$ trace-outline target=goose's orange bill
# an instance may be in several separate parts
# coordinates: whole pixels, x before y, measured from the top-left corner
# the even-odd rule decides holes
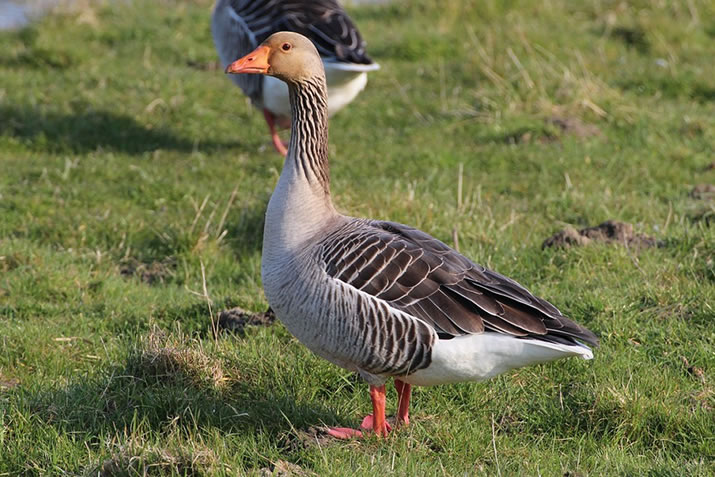
[[[270,66],[268,62],[268,58],[271,51],[270,47],[266,46],[259,46],[257,49],[227,66],[225,73],[232,74],[251,73],[262,74],[266,74]]]

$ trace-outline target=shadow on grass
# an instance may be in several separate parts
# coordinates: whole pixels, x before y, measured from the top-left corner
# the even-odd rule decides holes
[[[0,136],[10,136],[21,140],[32,150],[48,152],[62,152],[85,153],[103,149],[131,154],[139,154],[160,149],[191,152],[199,148],[203,151],[210,151],[241,146],[239,142],[222,143],[209,141],[199,143],[177,136],[169,130],[161,129],[152,129],[131,117],[107,111],[90,111],[78,113],[39,112],[29,107],[1,106],[0,111]]]
[[[117,367],[101,378],[87,380],[78,379],[61,389],[20,392],[15,396],[28,403],[34,416],[45,425],[54,427],[59,434],[77,434],[85,442],[98,442],[107,436],[127,431],[141,433],[150,430],[160,435],[179,429],[189,435],[208,428],[218,428],[224,434],[254,434],[259,441],[259,434],[266,438],[282,451],[290,453],[298,451],[307,444],[296,433],[324,423],[338,425],[338,416],[315,400],[299,400],[277,388],[268,388],[249,381],[235,380],[218,390],[211,381],[217,376],[192,376],[180,369],[172,369],[172,373],[162,374],[163,363],[157,358],[157,368],[137,371],[130,362],[125,368]]]
[[[261,200],[258,205],[244,208],[240,211],[238,218],[233,218],[228,222],[226,240],[237,258],[242,258],[246,256],[262,250],[263,234],[265,218],[265,214],[269,198]]]
[[[0,57],[0,67],[12,68],[51,69],[64,70],[74,65],[76,61],[69,50],[62,49],[61,41],[48,48],[38,44],[39,30],[34,26],[27,26],[17,31],[0,31],[0,41],[4,42],[5,52]]]

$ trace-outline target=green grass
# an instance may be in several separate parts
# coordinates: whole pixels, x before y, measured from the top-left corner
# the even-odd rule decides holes
[[[518,370],[484,383],[417,389],[413,402],[413,425],[383,441],[341,442],[310,439],[309,427],[323,423],[356,426],[370,407],[365,383],[312,355],[280,325],[213,337],[210,317],[228,306],[265,310],[260,278],[262,216],[282,163],[269,144],[264,121],[214,65],[208,2],[140,1],[92,5],[82,12],[47,17],[25,31],[0,33],[0,475],[235,475],[294,464],[320,475],[715,475],[715,286],[713,202],[688,195],[696,183],[714,183],[715,6],[706,1],[413,1],[350,9],[381,68],[358,100],[331,122],[333,192],[340,209],[352,215],[389,219],[417,226],[450,244],[458,229],[460,250],[476,261],[515,278],[600,335],[602,343],[593,362],[571,360]],[[623,220],[664,242],[664,247],[640,250],[607,245],[542,251],[541,241],[567,224],[582,227],[609,219]],[[561,129],[552,119],[575,121],[581,129]],[[388,413],[394,412],[395,394],[390,390]]]

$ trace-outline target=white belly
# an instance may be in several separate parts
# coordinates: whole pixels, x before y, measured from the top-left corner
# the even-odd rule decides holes
[[[432,351],[432,362],[428,367],[401,379],[407,383],[424,386],[469,381],[481,381],[519,367],[548,362],[571,356],[579,356],[585,359],[593,359],[592,350],[586,346],[554,344],[536,340],[520,339],[493,332],[484,333],[457,337],[449,340],[438,340]]]

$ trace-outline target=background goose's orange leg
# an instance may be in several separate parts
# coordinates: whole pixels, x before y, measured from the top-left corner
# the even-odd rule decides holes
[[[266,109],[263,109],[264,117],[268,125],[271,135],[274,146],[278,153],[284,156],[287,154],[287,149],[284,143],[280,138],[276,129],[276,118],[271,112]]]
[[[411,392],[411,384],[406,383],[398,379],[394,380],[395,387],[398,393],[398,410],[397,414],[396,425],[409,425],[409,407]]]

